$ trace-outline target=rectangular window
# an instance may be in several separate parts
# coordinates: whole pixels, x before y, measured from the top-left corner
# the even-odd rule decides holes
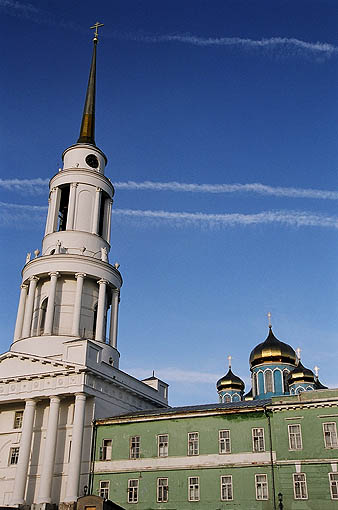
[[[334,422],[330,422],[332,423],[323,423],[323,428],[325,447],[328,448],[336,448],[338,447],[337,434],[336,423]]]
[[[100,447],[99,460],[111,460],[112,456],[112,440],[108,439],[103,439],[102,442],[102,446]]]
[[[109,486],[110,482],[108,481],[100,481],[99,492],[99,496],[105,499],[109,499]]]
[[[256,499],[259,500],[267,500],[268,498],[268,490],[267,475],[265,474],[256,474],[255,477],[256,495]]]
[[[10,447],[9,465],[14,465],[18,464],[19,452],[19,447],[12,447],[11,449]]]
[[[331,496],[332,499],[338,499],[338,473],[329,473],[330,488]]]
[[[168,502],[168,478],[158,478],[157,481],[157,502],[162,503]]]
[[[199,455],[199,434],[198,432],[194,432],[192,433],[188,433],[188,455],[191,456],[195,455]]]
[[[232,475],[228,475],[226,476],[221,476],[221,501],[226,501],[233,500],[233,498]]]
[[[199,501],[200,497],[199,484],[199,477],[189,477],[188,480],[188,500],[191,501]]]
[[[20,429],[22,428],[23,418],[23,411],[15,411],[14,422],[14,429]]]
[[[138,498],[139,480],[137,479],[129,479],[128,482],[128,503],[136,503],[138,502]]]
[[[231,451],[230,430],[220,430],[219,433],[219,452],[220,454],[231,453]]]
[[[294,473],[293,476],[294,496],[295,499],[308,499],[307,490],[306,475],[303,473]]]
[[[297,424],[292,424],[294,425],[288,425],[289,442],[289,446],[290,450],[298,450],[302,449],[302,440],[301,429],[301,425]]]
[[[263,428],[254,428],[252,429],[252,433],[253,451],[256,452],[265,451],[264,430]]]
[[[167,457],[168,455],[168,444],[169,438],[168,434],[162,434],[164,435],[159,435],[157,436],[158,446],[158,457]]]
[[[140,436],[132,436],[134,437],[130,437],[130,459],[136,459],[140,458]]]

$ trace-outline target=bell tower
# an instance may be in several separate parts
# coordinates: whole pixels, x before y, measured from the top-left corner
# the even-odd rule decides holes
[[[92,57],[79,138],[77,143],[67,148],[62,155],[63,167],[51,178],[45,232],[42,242],[42,251],[35,250],[36,257],[31,261],[28,255],[23,269],[21,291],[12,350],[68,359],[69,343],[75,340],[88,339],[105,346],[105,355],[111,364],[118,368],[119,356],[117,349],[117,331],[119,298],[122,279],[116,263],[113,267],[109,262],[111,217],[114,189],[109,179],[105,176],[106,156],[95,144],[95,114],[96,58],[98,38],[98,28],[103,25],[96,23]]]

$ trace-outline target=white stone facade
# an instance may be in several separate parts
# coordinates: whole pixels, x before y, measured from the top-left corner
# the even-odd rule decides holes
[[[41,254],[32,259],[28,256],[22,272],[22,280],[14,339],[9,351],[0,356],[0,506],[34,505],[34,509],[62,503],[72,505],[83,492],[83,486],[88,485],[91,463],[92,420],[132,411],[167,406],[167,385],[153,378],[142,382],[119,370],[119,354],[117,347],[118,311],[122,278],[118,268],[109,264],[111,210],[114,191],[112,184],[104,175],[106,156],[94,145],[79,143],[63,152],[64,166],[50,181],[49,205]]]

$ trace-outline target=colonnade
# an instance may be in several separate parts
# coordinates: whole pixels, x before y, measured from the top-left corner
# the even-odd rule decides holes
[[[45,231],[45,235],[53,233],[57,230],[58,215],[58,211],[61,195],[61,187],[55,187],[51,189],[48,204],[49,204]],[[75,212],[78,189],[78,183],[73,181],[70,185],[68,208],[68,212],[66,226],[66,230],[73,230],[75,227],[74,223],[75,217]],[[91,233],[99,236],[100,209],[103,192],[102,188],[96,187],[92,220]],[[108,223],[105,237],[107,242],[110,243],[110,223],[112,204],[112,199],[107,197],[107,205],[104,213]]]
[[[39,280],[38,276],[33,276],[28,279],[29,284],[25,283],[21,285],[21,289],[17,317],[14,336],[14,341],[31,336],[32,321],[37,284]],[[107,299],[109,283],[106,279],[101,279],[97,282],[99,287],[97,309],[96,327],[94,334],[95,340],[105,342]],[[84,281],[87,275],[84,273],[75,273],[76,287],[73,312],[72,327],[69,333],[73,336],[80,336],[80,324]],[[61,273],[55,271],[49,273],[50,282],[48,296],[44,328],[43,335],[53,335],[53,326],[57,280]],[[112,347],[117,348],[118,310],[119,304],[119,289],[115,288],[111,288],[111,316],[109,336],[109,343]]]
[[[52,503],[52,485],[54,470],[54,464],[57,441],[59,414],[61,399],[59,396],[51,396],[50,400],[49,415],[41,471],[40,483],[37,503]],[[86,395],[78,392],[75,396],[75,403],[74,418],[72,430],[72,444],[68,468],[66,495],[65,502],[72,502],[77,500],[81,466],[83,436],[85,417]],[[25,406],[18,460],[16,471],[13,494],[12,498],[11,505],[21,505],[25,504],[25,495],[33,433],[33,428],[37,401],[33,399],[26,399]]]

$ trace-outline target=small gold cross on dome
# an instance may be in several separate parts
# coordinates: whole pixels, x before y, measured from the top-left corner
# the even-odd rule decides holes
[[[318,379],[319,371],[319,367],[317,366],[314,367],[315,375]]]
[[[270,329],[272,327],[271,320],[271,312],[268,312],[267,314],[268,320],[268,324]]]
[[[93,40],[96,42],[98,41],[98,28],[104,26],[104,24],[97,22],[91,27],[89,28],[91,29],[95,29],[94,38]]]
[[[298,360],[300,360],[301,356],[301,350],[299,346],[297,349],[296,347],[296,352]]]
[[[231,368],[231,364],[232,356],[230,355],[227,357],[228,361],[229,368]]]

